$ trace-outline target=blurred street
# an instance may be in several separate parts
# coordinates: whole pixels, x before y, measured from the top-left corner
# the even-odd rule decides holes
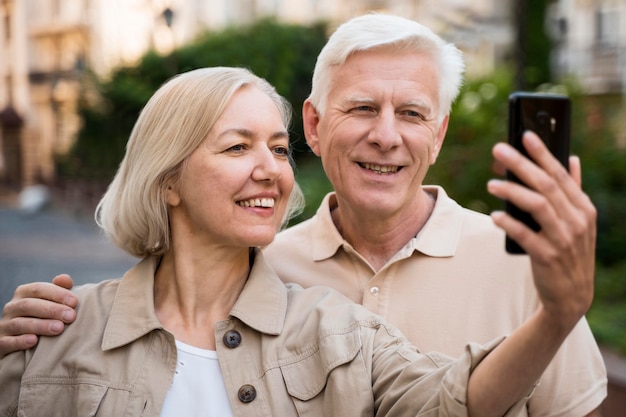
[[[56,274],[67,273],[73,277],[75,284],[100,281],[104,279],[120,277],[130,267],[135,264],[137,260],[114,246],[100,233],[91,215],[76,216],[54,205],[36,213],[26,213],[18,208],[15,197],[3,195],[0,199],[0,306],[4,305],[12,296],[16,287],[21,284],[33,281],[50,281]]]

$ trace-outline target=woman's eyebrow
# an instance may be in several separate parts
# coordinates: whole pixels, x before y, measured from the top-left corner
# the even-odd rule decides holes
[[[227,129],[219,134],[218,137],[223,137],[228,135],[233,134],[247,138],[253,138],[258,136],[257,132],[253,130],[245,128],[231,128]],[[289,138],[289,134],[288,134],[287,130],[279,130],[271,134],[271,138]]]

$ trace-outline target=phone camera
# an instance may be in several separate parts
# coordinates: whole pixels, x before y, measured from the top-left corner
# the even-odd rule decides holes
[[[550,123],[550,115],[546,112],[542,111],[537,114],[537,119],[540,126],[545,127],[549,125]]]

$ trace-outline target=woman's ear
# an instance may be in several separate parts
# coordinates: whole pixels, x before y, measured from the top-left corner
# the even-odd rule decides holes
[[[174,187],[171,183],[166,186],[165,191],[165,197],[167,204],[173,207],[175,207],[179,205],[181,201],[181,199],[180,195],[175,187]]]
[[[319,117],[317,110],[313,105],[309,98],[304,102],[302,111],[303,123],[303,128],[306,140],[308,145],[315,155],[320,156],[318,131]]]

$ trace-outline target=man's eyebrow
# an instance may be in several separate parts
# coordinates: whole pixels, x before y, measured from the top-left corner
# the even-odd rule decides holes
[[[432,109],[432,105],[428,102],[427,101],[418,99],[419,100],[409,100],[405,102],[402,103],[403,106],[408,106],[417,107],[430,110]]]
[[[365,103],[373,103],[374,99],[370,97],[360,96],[352,96],[354,97],[349,97],[344,100],[348,103],[354,104]]]
[[[425,100],[419,99],[414,100],[408,100],[400,104],[404,107],[410,106],[422,108],[430,110],[432,109],[431,103]],[[374,103],[375,101],[373,98],[364,96],[355,96],[351,97],[348,97],[345,101],[349,103]]]

